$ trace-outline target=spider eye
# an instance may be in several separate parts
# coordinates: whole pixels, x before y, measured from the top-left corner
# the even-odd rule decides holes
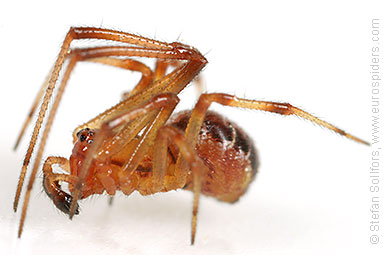
[[[86,142],[89,143],[89,144],[93,142],[92,137],[95,135],[94,130],[87,128],[78,131],[76,135],[80,142],[88,141]]]
[[[84,128],[86,129],[83,129],[79,131],[78,131],[76,135],[78,139],[82,142],[86,140],[88,136],[92,136],[93,134],[90,130],[89,128]]]
[[[81,142],[85,141],[87,137],[86,135],[82,134],[81,134],[79,138]]]

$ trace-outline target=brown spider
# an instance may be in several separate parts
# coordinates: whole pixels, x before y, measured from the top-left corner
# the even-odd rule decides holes
[[[78,61],[91,61],[135,71],[141,72],[142,78],[132,91],[126,94],[121,102],[84,124],[76,128],[73,134],[75,144],[69,160],[63,157],[48,157],[43,166],[43,185],[46,192],[58,209],[68,214],[70,218],[79,213],[77,201],[91,195],[106,193],[112,196],[119,190],[128,195],[135,191],[143,195],[183,188],[194,191],[191,241],[192,245],[195,239],[197,215],[200,194],[214,197],[219,200],[231,203],[236,201],[244,194],[257,172],[258,161],[253,142],[238,126],[216,113],[207,110],[213,102],[228,106],[266,111],[286,115],[295,115],[311,121],[355,141],[365,144],[368,143],[298,108],[286,103],[242,99],[231,95],[219,93],[202,94],[193,110],[181,112],[170,118],[179,100],[178,95],[199,73],[208,61],[195,48],[179,43],[166,43],[127,33],[105,29],[90,27],[73,27],[67,34],[51,74],[41,88],[16,143],[16,148],[39,102],[43,100],[40,110],[23,164],[14,201],[14,208],[16,212],[27,169],[51,97],[64,62],[68,59],[68,64],[46,122],[25,196],[18,234],[19,238],[22,232],[32,187],[55,114],[70,75]],[[71,41],[81,39],[108,40],[125,43],[127,46],[110,46],[70,49]],[[142,62],[131,59],[131,57],[140,57],[153,58],[157,60],[154,72]],[[56,174],[51,167],[58,164],[67,174]],[[62,190],[60,182],[68,183],[69,194]],[[174,70],[167,74],[168,65],[174,66]]]

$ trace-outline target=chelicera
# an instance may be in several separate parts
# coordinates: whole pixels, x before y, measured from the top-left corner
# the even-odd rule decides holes
[[[201,94],[193,110],[172,114],[179,101],[178,95],[199,73],[208,62],[197,49],[177,42],[167,43],[127,33],[112,30],[90,27],[74,27],[68,31],[52,71],[37,96],[17,141],[17,146],[38,104],[42,101],[41,106],[21,171],[14,202],[14,210],[17,210],[19,200],[28,165],[44,120],[45,124],[28,184],[23,205],[18,235],[22,233],[32,188],[51,126],[72,70],[78,61],[91,61],[135,71],[141,72],[142,78],[132,91],[124,94],[122,101],[79,127],[73,132],[74,146],[70,158],[49,156],[43,164],[43,187],[57,208],[72,217],[79,212],[78,201],[92,195],[106,193],[112,197],[118,190],[128,195],[137,190],[142,196],[177,189],[186,189],[194,192],[192,219],[191,244],[195,239],[198,207],[200,194],[214,197],[221,201],[232,203],[238,200],[245,192],[257,173],[258,161],[256,150],[250,137],[237,125],[219,114],[208,110],[212,103],[235,107],[266,111],[284,115],[294,115],[311,121],[359,143],[368,143],[288,103],[283,103],[245,99],[222,93]],[[107,40],[126,43],[122,46],[104,46],[88,48],[71,48],[72,41],[81,39]],[[45,121],[47,108],[64,62],[68,63],[49,113]],[[154,70],[131,57],[153,58],[157,61]],[[67,173],[54,173],[53,165],[57,165]],[[69,193],[60,188],[63,182],[68,184]],[[169,66],[173,67],[173,71],[167,72]]]

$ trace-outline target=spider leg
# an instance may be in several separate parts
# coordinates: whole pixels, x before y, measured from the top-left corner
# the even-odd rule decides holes
[[[294,115],[308,120],[312,122],[335,132],[357,142],[369,145],[369,143],[342,130],[333,125],[314,116],[288,103],[282,103],[266,101],[251,100],[239,98],[232,95],[220,93],[212,93],[210,94],[202,94],[199,99],[192,113],[185,131],[185,136],[188,143],[193,147],[195,147],[198,135],[207,111],[211,104],[214,102],[227,106],[244,108],[264,111],[276,113],[283,115]],[[176,164],[176,172],[181,176],[185,173],[186,163],[182,157],[179,157]],[[186,174],[178,180],[183,181],[186,179]]]
[[[49,101],[52,95],[54,87],[59,75],[59,73],[65,60],[67,57],[70,44],[74,36],[71,28],[65,38],[60,51],[57,59],[55,63],[51,74],[49,77],[48,85],[47,86],[44,97],[34,129],[32,135],[22,167],[19,179],[16,193],[14,201],[14,211],[16,212],[20,195],[24,180],[27,168],[29,164],[32,153],[38,137],[39,131],[41,127],[46,111],[48,107]],[[36,173],[31,172],[31,180],[28,185],[28,189],[32,189],[32,188]],[[26,194],[26,200],[30,196]]]
[[[202,160],[198,156],[193,146],[190,145],[185,138],[182,132],[170,126],[163,126],[158,132],[155,145],[153,157],[153,187],[157,192],[166,186],[164,178],[167,166],[166,162],[168,150],[168,143],[170,142],[176,145],[179,149],[180,153],[188,164],[193,174],[193,187],[194,195],[193,204],[192,221],[191,244],[193,245],[195,240],[197,220],[197,216],[202,183],[204,174],[208,171],[207,167]],[[186,184],[184,183],[178,188],[181,188]],[[176,175],[174,179],[177,179]]]
[[[228,106],[252,109],[276,113],[283,115],[294,115],[303,118],[348,138],[357,142],[369,145],[369,143],[342,130],[333,125],[314,116],[288,103],[282,103],[267,101],[249,100],[235,97],[231,95],[220,93],[213,93],[211,94],[203,94],[199,99],[192,113],[186,132],[189,141],[193,140],[197,136],[206,112],[210,105],[214,102]]]
[[[27,117],[24,122],[17,138],[13,149],[16,150],[21,140],[24,135],[26,129],[29,125],[31,120],[38,105],[40,103],[46,89],[48,85],[48,82],[50,78],[51,72],[52,74],[53,67],[52,67],[45,79],[39,90],[39,91],[34,100],[27,116]]]
[[[76,61],[72,58],[67,67],[66,72],[63,77],[62,82],[64,86],[60,86],[57,95],[53,104],[42,136],[33,167],[25,194],[20,221],[19,228],[19,238],[21,235],[26,215],[27,208],[29,203],[30,195],[37,172],[37,170],[40,164],[43,152],[46,142],[48,134],[53,123],[53,118],[57,109],[60,100],[67,81],[70,73],[73,69]],[[23,163],[22,171],[21,171],[14,201],[14,211],[16,212],[22,188],[26,173],[27,167],[29,163],[30,159],[37,137],[34,137],[35,131],[37,136],[42,123],[41,124],[42,118],[40,121],[40,114],[36,122],[35,126],[29,147]],[[40,113],[45,103],[45,96],[40,111]],[[45,95],[49,92],[47,87],[47,91]],[[41,117],[44,118],[44,115]]]

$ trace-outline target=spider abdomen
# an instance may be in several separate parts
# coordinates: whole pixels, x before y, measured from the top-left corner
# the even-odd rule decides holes
[[[203,123],[196,146],[197,155],[201,158],[208,167],[208,171],[204,176],[201,193],[207,196],[212,196],[222,201],[229,202],[236,202],[245,192],[257,173],[258,161],[254,145],[250,137],[240,128],[235,124],[217,113],[208,110]],[[170,124],[180,130],[185,131],[192,111],[185,111],[177,114]],[[192,176],[190,175],[184,189],[192,190],[193,186]]]

